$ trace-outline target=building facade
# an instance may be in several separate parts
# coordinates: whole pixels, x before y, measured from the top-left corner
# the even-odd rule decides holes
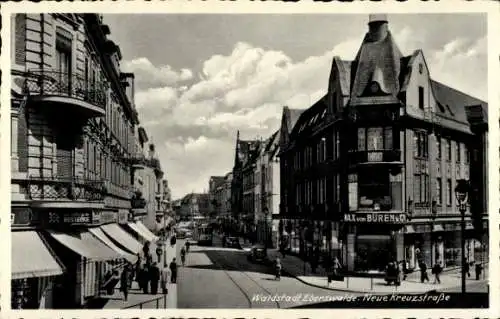
[[[255,175],[256,185],[256,207],[254,219],[257,233],[256,236],[257,242],[267,244],[268,247],[277,247],[279,240],[278,234],[279,224],[279,220],[274,217],[279,216],[280,188],[280,170],[278,154],[279,150],[279,130],[270,137],[264,143],[256,163],[256,171]]]
[[[131,202],[130,168],[126,160],[134,151],[134,130],[139,121],[133,102],[133,75],[120,72],[121,53],[118,46],[106,36],[111,32],[98,14],[17,14],[12,17],[12,67],[11,155],[12,173],[12,308],[43,308],[78,307],[98,295],[104,272],[124,257],[124,253],[119,253],[107,246],[93,234],[96,228],[127,223]]]
[[[208,190],[210,205],[210,214],[214,217],[221,216],[224,208],[224,176],[211,176],[209,180],[209,192]]]
[[[423,52],[418,50],[408,57],[402,55],[392,37],[386,15],[371,15],[366,34],[354,61],[343,61],[337,57],[333,59],[327,94],[302,113],[290,130],[290,110],[284,110],[281,132],[281,207],[280,216],[289,249],[299,253],[308,259],[328,263],[334,256],[339,258],[348,271],[361,272],[373,270],[383,271],[389,260],[406,260],[411,268],[418,269],[420,260],[429,266],[439,261],[447,268],[461,264],[460,219],[454,192],[458,179],[469,180],[472,189],[466,216],[466,257],[470,262],[487,257],[487,103],[479,100],[435,81],[429,75]]]

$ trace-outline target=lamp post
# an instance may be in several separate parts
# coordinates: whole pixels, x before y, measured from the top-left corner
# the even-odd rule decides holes
[[[163,265],[165,269],[167,266],[167,241],[168,237],[166,232],[166,228],[167,212],[167,202],[165,201],[162,202],[163,210],[163,231],[164,241],[163,246],[164,248]]]
[[[461,281],[461,288],[462,294],[466,294],[466,277],[465,270],[466,266],[465,251],[465,214],[467,207],[468,196],[469,190],[469,184],[467,180],[461,179],[457,181],[457,185],[455,189],[455,193],[461,215],[461,274],[462,272]]]
[[[268,233],[268,221],[269,211],[267,207],[265,207],[263,211],[265,217],[265,221],[264,225],[265,229],[264,236],[264,242],[266,250],[267,250],[268,246],[268,240],[269,242]]]

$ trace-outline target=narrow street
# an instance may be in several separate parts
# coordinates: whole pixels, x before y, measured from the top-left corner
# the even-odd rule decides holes
[[[206,247],[192,246],[191,250],[186,259],[186,266],[180,269],[178,285],[178,308],[288,308],[316,302],[310,297],[333,298],[337,296],[347,296],[344,292],[331,291],[306,285],[294,278],[283,276],[280,281],[275,281],[273,270],[269,266],[251,263],[247,259],[245,251],[231,248],[222,248],[220,239],[215,235],[213,247]],[[269,300],[256,300],[257,296],[267,297],[272,296],[298,296],[300,293],[300,299],[275,301]],[[179,249],[183,245],[178,245]]]

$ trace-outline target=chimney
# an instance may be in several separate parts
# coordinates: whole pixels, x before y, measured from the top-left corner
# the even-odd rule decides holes
[[[381,41],[385,39],[388,33],[388,24],[387,15],[385,14],[370,14],[369,16],[369,20],[368,24],[369,28],[369,37],[370,41],[375,42]]]
[[[154,144],[150,144],[149,147],[148,157],[150,158],[154,158],[155,154],[155,146]]]

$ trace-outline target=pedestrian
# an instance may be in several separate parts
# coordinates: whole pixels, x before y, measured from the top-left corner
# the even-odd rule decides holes
[[[176,243],[176,238],[175,234],[173,235],[172,236],[170,240],[171,247],[172,245],[173,247]]]
[[[151,294],[156,295],[158,292],[158,285],[160,278],[160,272],[156,262],[154,263],[153,263],[149,270],[149,275],[151,283]]]
[[[177,267],[176,258],[173,258],[173,259],[169,266],[171,273],[171,283],[176,283],[177,275]]]
[[[432,274],[434,274],[434,284],[439,284],[441,283],[440,279],[440,275],[442,271],[442,267],[441,266],[440,261],[437,261],[433,267],[432,270]]]
[[[150,251],[150,242],[148,241],[149,242],[145,242],[143,246],[143,253],[146,258],[149,255]]]
[[[164,294],[168,294],[168,289],[167,285],[169,281],[170,273],[169,269],[167,267],[163,267],[162,271],[161,272],[161,283],[162,293]]]
[[[156,249],[157,261],[159,264],[161,261],[161,256],[163,252],[163,251],[162,247],[158,245]]]
[[[280,260],[279,257],[277,257],[275,263],[275,271],[276,271],[275,275],[275,279],[279,281],[281,278],[282,265]]]
[[[106,290],[108,295],[113,295],[114,293],[114,288],[120,279],[119,273],[116,269],[111,272],[111,276],[107,275],[108,279],[106,281],[103,286],[104,286]]]
[[[480,278],[483,268],[481,264],[479,263],[478,262],[475,266],[475,270],[476,280],[480,280]]]
[[[423,260],[421,261],[419,267],[420,265],[421,279],[421,283],[423,283],[427,280],[428,281],[430,281],[428,277],[427,268],[427,266]]]
[[[190,243],[189,241],[186,241],[185,248],[186,246],[186,253],[189,253]]]
[[[400,263],[401,265],[402,275],[402,279],[403,281],[406,280],[407,276],[408,266],[406,261],[404,260],[403,259]]]
[[[127,301],[128,297],[129,287],[129,282],[130,274],[129,267],[127,264],[122,271],[120,278],[120,289],[123,293],[124,297],[124,301]]]
[[[467,275],[467,277],[470,277],[470,264],[467,260],[464,265],[464,270],[463,268],[464,275]]]
[[[149,280],[150,282],[149,273],[149,267],[151,267],[147,264],[143,264],[143,266],[141,269],[141,277],[143,293],[146,294],[150,293],[149,292]]]
[[[186,252],[185,247],[182,247],[181,252],[180,251],[182,266],[186,265],[185,264]]]

